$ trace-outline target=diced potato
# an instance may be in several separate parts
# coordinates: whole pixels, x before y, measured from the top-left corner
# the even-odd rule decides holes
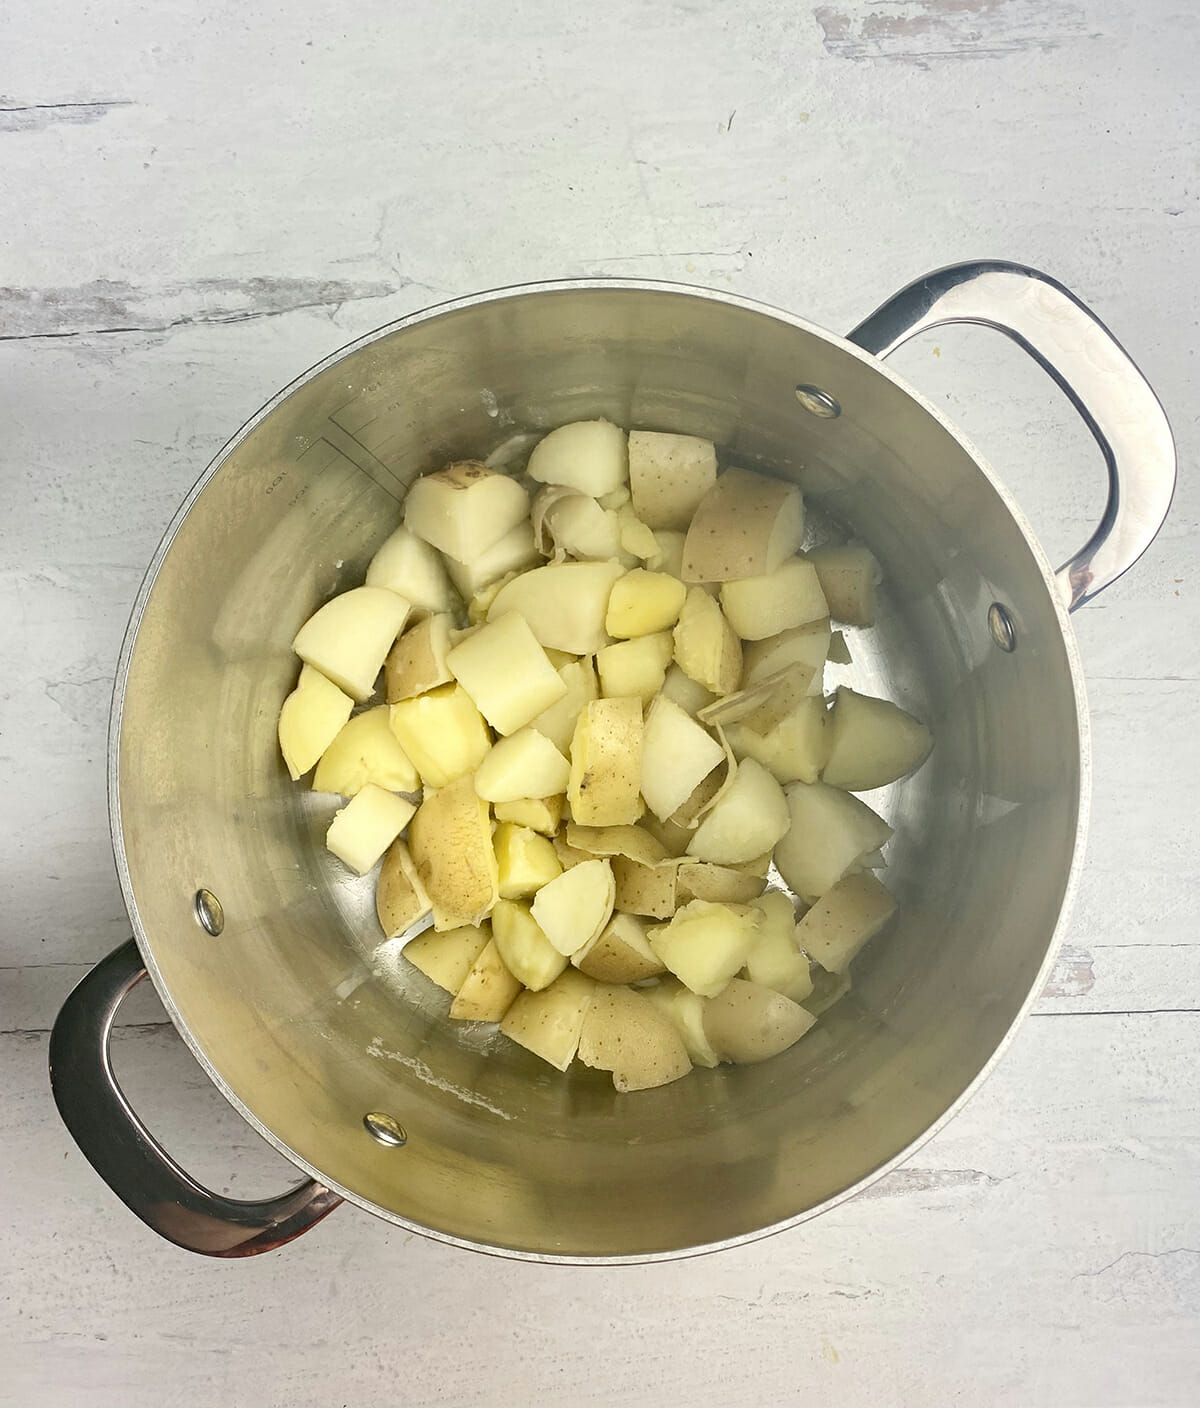
[[[528,827],[548,837],[553,837],[561,822],[565,804],[565,794],[530,799],[526,798],[494,804],[493,812],[497,822],[509,822]]]
[[[349,590],[329,600],[302,626],[292,642],[293,649],[304,660],[358,702],[364,702],[371,694],[385,657],[402,629],[410,609],[408,601],[383,588],[363,586]]]
[[[359,875],[366,874],[373,867],[414,815],[416,808],[412,802],[372,783],[367,783],[356,792],[347,805],[336,813],[326,833],[326,847]]]
[[[833,618],[851,625],[867,627],[874,624],[876,612],[876,587],[881,579],[880,566],[867,548],[855,545],[829,546],[811,549],[806,555],[816,571]]]
[[[452,994],[457,994],[480,956],[491,940],[491,930],[487,926],[467,925],[441,932],[427,930],[411,939],[402,950],[403,956],[440,987]]]
[[[815,783],[821,775],[828,753],[827,717],[824,698],[817,696],[804,699],[781,721],[763,734],[743,723],[730,724],[726,730],[727,739],[738,760],[752,758],[765,766],[780,783],[796,781]]]
[[[529,516],[529,497],[519,482],[476,461],[462,461],[416,480],[408,491],[404,507],[405,527],[459,563],[467,563],[480,556]]]
[[[645,936],[645,922],[637,916],[627,913],[615,913],[600,934],[571,956],[571,963],[594,980],[607,983],[634,983],[663,972],[664,966],[647,942]]]
[[[725,865],[733,865],[750,860],[773,847],[789,828],[790,820],[787,802],[781,787],[766,768],[748,757],[740,764],[730,784],[700,822],[688,847],[688,854],[700,860]]]
[[[707,862],[686,861],[679,866],[677,896],[680,902],[686,903],[693,899],[722,903],[746,903],[755,899],[765,887],[765,878],[748,874],[744,871]]]
[[[619,427],[603,419],[576,422],[561,426],[547,434],[537,445],[530,456],[526,471],[530,478],[542,483],[566,485],[594,498],[616,490],[628,481],[628,458],[626,432]]]
[[[560,670],[565,664],[578,662],[579,657],[569,652],[543,647],[547,657],[556,670]]]
[[[667,670],[661,692],[667,698],[675,703],[689,715],[695,717],[699,711],[716,700],[717,696],[696,681],[692,679],[676,664],[672,664]]]
[[[657,985],[642,990],[642,995],[671,1021],[682,1039],[689,1058],[696,1067],[715,1068],[721,1060],[704,1032],[703,1015],[706,1001],[673,977],[666,977]]]
[[[531,796],[546,797],[563,793],[569,778],[569,762],[552,742],[530,725],[496,742],[482,761],[475,775],[476,792],[487,800],[497,804],[513,802]]]
[[[515,611],[501,615],[489,614],[488,624],[453,648],[446,657],[448,666],[489,723],[500,733],[508,736],[524,726],[565,695],[566,687],[523,618]]]
[[[667,852],[662,843],[641,825],[625,825],[601,827],[582,826],[573,822],[568,825],[566,838],[568,845],[589,855],[601,857],[626,856],[645,865],[654,865],[666,858]]]
[[[751,902],[761,915],[757,939],[747,959],[745,970],[746,977],[753,982],[782,994],[795,1002],[802,1002],[813,990],[809,959],[801,951],[796,940],[796,917],[792,901],[788,895],[776,890],[770,890]]]
[[[732,628],[744,640],[762,640],[807,623],[827,618],[829,612],[814,566],[804,558],[790,557],[771,573],[724,582],[720,591],[721,607]]]
[[[683,561],[684,580],[695,582],[721,582],[771,573],[800,548],[804,530],[803,496],[796,486],[742,469],[730,468],[720,475],[695,510],[687,533]]]
[[[615,1089],[622,1092],[646,1089],[666,1084],[687,1074],[692,1069],[683,1042],[671,1021],[631,988],[607,984],[597,984],[585,1016],[578,1045],[578,1057],[585,1065],[612,1072]]]
[[[376,912],[386,937],[394,939],[431,914],[431,903],[417,873],[408,850],[402,841],[396,840],[384,855],[376,890]]]
[[[619,518],[616,513],[604,510],[595,498],[558,485],[549,485],[540,491],[534,503],[532,525],[534,540],[543,553],[553,552],[580,560],[605,560],[617,558],[621,550]]]
[[[500,1022],[500,1032],[561,1071],[566,1071],[575,1056],[584,1020],[595,986],[592,980],[572,968],[567,968],[550,986],[539,992],[526,992],[519,994]]]
[[[639,517],[652,529],[686,530],[698,506],[715,482],[717,471],[716,452],[711,441],[684,435],[646,431],[631,431],[628,438],[628,469],[633,505]]]
[[[604,494],[598,496],[597,501],[601,507],[607,510],[619,510],[630,503],[630,493],[628,487],[623,484]]]
[[[677,864],[665,861],[652,865],[645,865],[628,857],[617,855],[611,861],[615,886],[614,903],[621,911],[661,919],[668,919],[675,913],[677,902]]]
[[[815,1023],[816,1019],[792,1000],[773,990],[745,980],[733,979],[724,990],[705,1005],[703,1020],[705,1032],[715,1050],[726,1060],[741,1064],[758,1062],[778,1054],[796,1043]]]
[[[506,574],[487,586],[483,587],[471,597],[467,608],[468,628],[461,632],[451,632],[451,644],[456,645],[476,632],[486,623],[491,606],[500,591],[522,574],[514,571]]]
[[[844,686],[837,690],[829,721],[829,750],[821,778],[831,785],[854,791],[883,786],[911,773],[925,761],[932,747],[932,737],[926,727],[897,705],[887,700],[859,694]]]
[[[557,951],[569,958],[603,930],[613,911],[615,892],[612,869],[608,861],[589,858],[562,873],[539,890],[532,904],[532,915]]]
[[[646,565],[649,570],[661,573],[665,573],[682,580],[682,563],[685,539],[685,533],[661,529],[656,529],[655,538],[658,550],[655,556],[646,560]]]
[[[671,632],[665,631],[655,634],[618,642],[599,651],[595,658],[603,696],[611,698],[636,696],[645,704],[658,694],[664,682],[666,670],[672,659],[674,647]]]
[[[541,645],[582,655],[594,653],[610,642],[604,625],[611,588],[624,571],[619,562],[555,563],[533,569],[509,581],[497,594],[489,610],[489,621],[512,610],[521,613]]]
[[[436,930],[444,930],[478,922],[490,912],[498,897],[498,865],[493,848],[488,804],[476,795],[472,777],[464,776],[427,796],[411,821],[408,844],[417,872],[429,896]]]
[[[622,639],[645,636],[665,631],[676,624],[688,593],[682,582],[669,575],[638,568],[628,572],[614,583],[609,598],[605,626],[609,635]]]
[[[549,986],[567,967],[568,959],[552,946],[533,917],[529,905],[501,897],[493,910],[491,920],[495,944],[506,967],[530,991],[539,991]]]
[[[700,725],[671,700],[660,695],[651,705],[646,718],[642,753],[640,787],[648,808],[661,820],[666,820],[689,798],[695,789],[725,758],[721,745]]]
[[[278,730],[280,748],[291,778],[297,780],[312,768],[337,736],[348,720],[354,705],[352,698],[313,667],[305,663],[301,669],[297,686],[285,700],[280,712]]]
[[[674,634],[675,659],[685,673],[714,694],[728,694],[738,687],[742,669],[742,653],[740,641],[716,602],[702,587],[696,586],[688,591]]]
[[[714,997],[744,965],[757,937],[758,912],[700,900],[694,900],[676,911],[669,924],[650,929],[647,936],[650,946],[668,969],[693,991],[704,997]]]
[[[895,901],[884,885],[867,871],[846,876],[825,893],[800,920],[795,931],[796,941],[813,959],[829,972],[844,974],[862,947],[883,928],[896,909]]]
[[[482,950],[458,991],[450,1007],[449,1017],[456,1020],[499,1022],[521,991],[521,984],[505,965],[493,938]]]
[[[619,509],[617,514],[620,532],[620,548],[623,553],[643,561],[658,555],[659,549],[657,539],[651,528],[639,518],[630,504],[625,504]]]
[[[402,523],[380,547],[367,568],[364,585],[390,590],[407,600],[414,610],[433,614],[453,613],[459,609],[458,597],[451,583],[441,556],[429,543],[411,533]]]
[[[427,692],[454,678],[445,660],[451,646],[450,635],[453,619],[449,614],[440,613],[425,617],[402,635],[392,648],[385,661],[385,696],[389,704]]]
[[[830,645],[828,655],[828,661],[835,664],[848,665],[853,664],[853,659],[844,632],[840,630],[836,630],[831,633]]]
[[[363,712],[348,721],[322,755],[313,778],[312,790],[353,796],[368,782],[390,791],[416,791],[420,784],[418,772],[390,728],[388,707],[381,705]]]
[[[667,820],[694,833],[702,817],[713,808],[732,783],[736,772],[737,764],[721,728],[717,725],[715,732],[723,754],[723,762],[702,780],[690,795]]]
[[[573,817],[579,824],[601,826],[628,824],[636,822],[642,811],[640,792],[644,729],[640,699],[634,698],[599,699],[588,703],[580,714],[571,743],[571,769],[567,794]]]
[[[403,700],[389,706],[389,721],[392,731],[428,786],[441,787],[476,770],[488,752],[491,742],[486,723],[466,691],[454,682],[414,698]]]
[[[853,795],[824,783],[793,782],[786,790],[791,827],[775,846],[775,862],[785,882],[805,903],[812,903],[845,876],[862,866],[864,857],[884,844],[892,834],[891,827],[869,807]]]
[[[528,520],[523,519],[485,550],[466,561],[460,561],[450,554],[445,554],[445,565],[452,582],[464,599],[474,599],[489,587],[514,574],[541,563],[544,557],[535,546],[532,528]]]
[[[502,899],[515,899],[533,895],[544,885],[562,873],[562,867],[551,840],[529,828],[502,821],[495,828],[493,843],[497,861],[499,893]]]
[[[743,655],[743,672],[741,684],[745,688],[779,672],[790,664],[798,663],[812,669],[813,677],[808,690],[813,696],[822,693],[823,670],[831,639],[829,620],[818,620],[786,631],[777,636],[746,644]]]
[[[568,755],[579,714],[586,705],[599,697],[599,688],[595,670],[590,659],[581,659],[559,665],[557,672],[565,687],[563,696],[532,721],[531,727],[551,740],[563,755]]]
[[[780,671],[702,708],[697,716],[706,725],[721,725],[727,728],[734,723],[743,722],[757,732],[764,733],[771,729],[807,698],[812,672],[807,665],[792,663]]]

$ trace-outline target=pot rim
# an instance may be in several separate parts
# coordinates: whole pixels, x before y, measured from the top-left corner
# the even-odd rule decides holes
[[[876,356],[807,319],[759,300],[698,285],[658,279],[583,278],[534,281],[495,288],[431,305],[363,334],[320,360],[272,396],[221,447],[186,495],[165,531],[139,586],[121,647],[113,689],[108,738],[108,806],[114,858],[122,894],[142,959],[173,1025],[217,1089],[259,1135],[300,1170],[353,1205],[407,1231],[461,1249],[519,1261],[576,1266],[628,1266],[684,1259],[743,1246],[796,1227],[848,1201],[907,1161],[954,1118],[996,1068],[1043,989],[1056,960],[1073,909],[1081,877],[1091,805],[1091,739],[1083,668],[1069,614],[1056,585],[1054,570],[1017,501],[970,439],[935,405]],[[158,967],[152,945],[140,915],[127,862],[120,811],[120,733],[129,668],[141,621],[159,570],[193,504],[235,448],[290,395],[353,352],[400,331],[468,307],[546,293],[625,290],[680,295],[723,304],[771,318],[828,341],[884,377],[919,404],[968,455],[1002,501],[1026,542],[1058,619],[1075,701],[1079,748],[1078,810],[1071,861],[1058,914],[1043,960],[1025,999],[987,1061],[951,1105],[909,1145],[847,1188],[800,1214],[736,1236],[690,1247],[623,1255],[579,1255],[525,1250],[471,1240],[406,1219],[339,1184],[290,1148],[233,1092],[204,1053],[179,1012]]]

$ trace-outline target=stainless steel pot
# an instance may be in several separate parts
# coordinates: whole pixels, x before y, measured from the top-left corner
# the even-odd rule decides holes
[[[1168,423],[1152,391],[1104,326],[1058,283],[1017,265],[984,263],[946,269],[904,290],[846,338],[733,295],[654,282],[565,282],[493,292],[436,308],[371,334],[301,377],[240,430],[191,492],[150,565],[121,654],[111,728],[110,793],[115,856],[136,938],[99,965],[66,1002],[50,1043],[54,1096],[85,1155],[131,1209],[165,1237],[196,1251],[235,1257],[279,1246],[346,1198],[399,1225],[460,1245],[547,1261],[638,1261],[734,1244],[798,1223],[850,1195],[904,1158],[954,1112],[997,1058],[1050,966],[1080,865],[1089,786],[1088,719],[1068,613],[1113,582],[1148,546],[1169,508],[1176,466]],[[294,676],[291,635],[322,599],[359,581],[414,476],[451,458],[486,453],[512,434],[591,415],[714,438],[729,459],[797,479],[821,514],[850,526],[880,557],[887,581],[878,629],[855,644],[857,678],[905,701],[932,724],[938,743],[929,765],[880,804],[897,826],[888,874],[901,906],[894,930],[861,957],[853,991],[793,1050],[761,1066],[704,1071],[664,1089],[618,1098],[600,1073],[557,1074],[506,1042],[446,1023],[428,985],[379,938],[367,894],[324,853],[318,800],[289,783],[275,749],[275,717]],[[912,333],[950,321],[984,322],[1011,336],[1054,374],[1092,430],[1109,464],[1110,493],[1097,534],[1056,574],[1005,489],[952,425],[881,361]],[[202,1189],[166,1157],[123,1099],[108,1064],[107,1035],[120,1000],[147,970],[189,1047],[224,1095],[310,1179],[276,1201],[236,1204]]]

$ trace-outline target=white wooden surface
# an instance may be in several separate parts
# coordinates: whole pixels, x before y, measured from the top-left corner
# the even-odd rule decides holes
[[[812,7],[775,0],[644,0],[324,4],[8,0],[0,45],[0,659],[0,743],[6,795],[0,849],[2,1300],[2,1404],[928,1405],[1194,1404],[1200,1397],[1200,954],[1196,933],[1196,717],[1200,709],[1196,367],[1200,20],[1188,0],[835,0]],[[344,1208],[293,1248],[243,1264],[207,1264],[156,1241],[99,1183],[58,1124],[46,1082],[47,1027],[71,983],[127,933],[108,848],[104,792],[105,713],[118,644],[142,569],[178,500],[224,438],[279,385],[354,335],[442,297],[529,278],[594,273],[657,275],[738,289],[844,330],[900,284],[938,264],[985,253],[1042,265],[1094,304],[1146,370],[1172,416],[1184,472],[1172,519],[1139,568],[1078,619],[1095,724],[1095,810],[1088,866],[1063,961],[1001,1070],[948,1130],[868,1194],[796,1232],[715,1258],[625,1271],[541,1269],[452,1252]],[[993,336],[950,331],[904,351],[898,365],[968,427],[1018,493],[1054,556],[1076,548],[1098,516],[1103,474],[1084,433],[1044,378]],[[217,1097],[146,999],[118,1033],[116,1059],[129,1090],[186,1166],[225,1190],[272,1192],[287,1172]]]

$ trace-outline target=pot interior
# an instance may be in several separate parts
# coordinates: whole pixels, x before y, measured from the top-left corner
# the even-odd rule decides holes
[[[1049,950],[1071,874],[1081,793],[1081,735],[1068,646],[1038,558],[1007,506],[963,443],[876,364],[802,323],[732,300],[652,286],[557,286],[476,300],[396,327],[304,378],[228,450],[163,551],[127,661],[113,793],[118,859],[142,949],[175,1020],[227,1094],[283,1149],[375,1211],[441,1235],[522,1253],[577,1257],[646,1256],[739,1238],[811,1212],[896,1158],[943,1116],[985,1067],[1026,1001]],[[574,1067],[565,1077],[486,1029],[446,1021],[447,998],[383,941],[373,913],[373,883],[352,878],[322,847],[335,802],[290,783],[276,750],[275,718],[297,674],[291,636],[323,599],[360,582],[373,551],[399,521],[406,484],[449,459],[485,455],[513,436],[600,414],[623,425],[693,433],[715,439],[725,462],[766,469],[805,488],[815,538],[847,532],[869,544],[886,573],[876,630],[848,632],[854,660],[837,678],[892,697],[930,723],[937,747],[915,778],[865,798],[897,827],[883,876],[900,904],[897,920],[855,963],[853,989],[793,1050],[760,1066],[700,1071],[664,1089],[617,1097],[607,1075]],[[364,1114],[389,1113],[408,1133],[404,1148],[383,1147],[364,1131]],[[194,894],[203,886],[219,897],[226,922],[215,938],[195,921]],[[811,416],[794,394],[798,383],[820,387],[842,407],[833,420]],[[992,602],[1004,604],[1015,627],[1016,650],[998,649],[987,620]]]

